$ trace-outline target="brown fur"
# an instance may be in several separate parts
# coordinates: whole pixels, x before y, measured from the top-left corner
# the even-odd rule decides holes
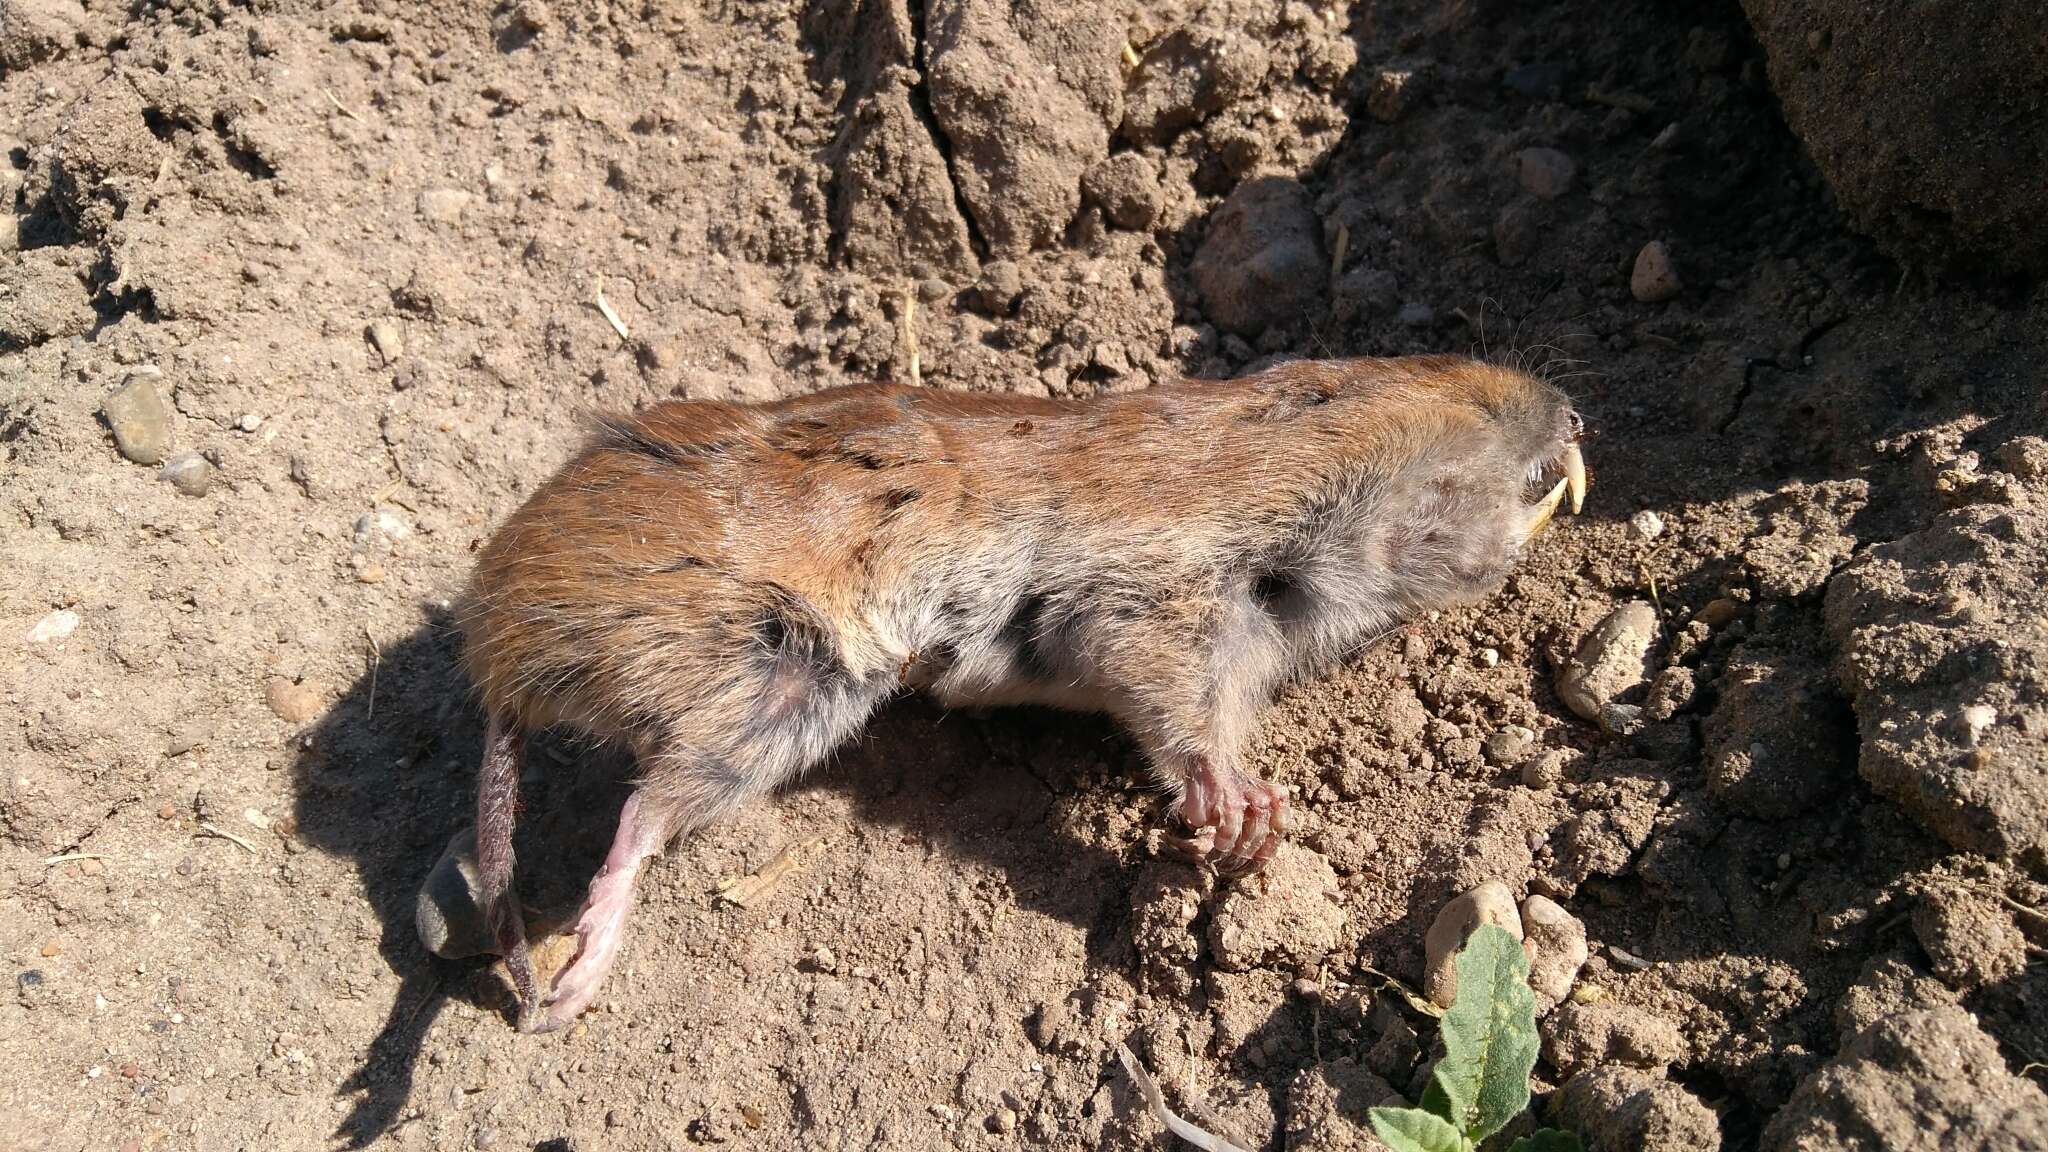
[[[480,555],[465,621],[468,666],[489,712],[515,732],[562,724],[630,742],[642,755],[645,793],[685,831],[790,778],[856,730],[880,700],[903,687],[925,688],[947,703],[1039,702],[1111,712],[1133,729],[1166,787],[1194,807],[1259,821],[1260,840],[1233,851],[1240,864],[1269,854],[1265,822],[1284,823],[1284,797],[1237,774],[1238,756],[1259,708],[1286,677],[1312,672],[1410,614],[1483,596],[1503,576],[1524,541],[1527,501],[1577,426],[1562,396],[1526,375],[1459,358],[1289,363],[1243,381],[1184,381],[1084,403],[870,384],[755,406],[679,401],[603,422],[589,446],[507,522]]]

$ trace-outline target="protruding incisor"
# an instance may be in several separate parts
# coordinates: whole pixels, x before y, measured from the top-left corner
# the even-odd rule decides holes
[[[1561,479],[1535,507],[1527,534],[1527,538],[1532,538],[1547,526],[1566,493],[1570,481]]]

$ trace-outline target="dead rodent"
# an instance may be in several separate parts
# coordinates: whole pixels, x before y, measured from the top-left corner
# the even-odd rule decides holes
[[[1579,419],[1556,389],[1515,371],[1462,358],[1292,362],[1237,381],[1177,381],[1142,392],[1079,402],[865,384],[757,406],[681,401],[601,422],[592,443],[511,517],[480,555],[465,616],[466,661],[490,717],[478,797],[478,891],[484,920],[518,987],[522,1029],[559,1028],[589,1004],[619,950],[636,876],[667,843],[792,779],[858,730],[881,701],[909,686],[950,705],[1037,703],[1113,714],[1136,736],[1189,833],[1180,846],[1229,870],[1255,867],[1276,849],[1288,821],[1285,791],[1243,774],[1240,754],[1260,709],[1284,681],[1321,670],[1408,617],[1489,594],[1567,492],[1575,509],[1584,492]],[[578,951],[544,998],[534,982],[512,886],[511,838],[524,734],[560,724],[629,744],[641,774],[576,926]]]

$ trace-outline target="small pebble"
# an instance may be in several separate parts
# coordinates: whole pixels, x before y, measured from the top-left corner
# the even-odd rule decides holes
[[[1523,939],[1523,927],[1513,894],[1504,881],[1491,879],[1452,899],[1441,909],[1425,935],[1425,962],[1424,993],[1430,1000],[1443,1007],[1450,1007],[1456,995],[1455,955],[1479,924],[1494,924],[1506,930],[1518,941]]]
[[[1997,723],[1997,712],[1991,705],[1977,704],[1962,708],[1960,716],[1967,742],[1972,745],[1977,744],[1983,734]]]
[[[187,451],[163,463],[159,477],[169,483],[181,494],[193,497],[200,497],[209,493],[216,471],[214,465],[201,453]]]
[[[994,1114],[988,1119],[988,1127],[990,1131],[999,1134],[1007,1134],[1012,1132],[1017,1128],[1018,1116],[1017,1112],[1007,1107],[1003,1107],[996,1110]]]
[[[44,943],[40,949],[40,955],[44,958],[54,958],[62,954],[63,948],[61,940],[53,937]]]
[[[1524,763],[1521,772],[1521,781],[1525,786],[1539,791],[1554,788],[1562,782],[1564,774],[1565,754],[1562,750],[1553,749]]]
[[[1630,282],[1631,292],[1636,300],[1646,303],[1655,303],[1671,300],[1680,294],[1682,286],[1667,246],[1659,239],[1645,244],[1636,257]]]
[[[1651,967],[1651,962],[1635,955],[1615,945],[1609,944],[1606,950],[1615,967],[1625,971],[1644,971]]]
[[[306,684],[279,679],[271,681],[266,690],[266,701],[273,712],[288,723],[299,724],[309,721],[319,714],[323,706],[319,693]]]
[[[1492,763],[1503,766],[1519,763],[1535,745],[1536,732],[1523,726],[1511,725],[1493,733],[1487,738],[1483,747],[1485,755]]]
[[[1637,536],[1646,541],[1654,540],[1662,534],[1665,528],[1664,521],[1656,512],[1646,509],[1636,513],[1630,520],[1630,527]]]
[[[107,396],[100,410],[114,436],[117,448],[122,456],[134,463],[149,465],[161,462],[170,440],[170,411],[156,385],[156,372],[131,372],[120,388]]]
[[[743,1121],[749,1129],[758,1129],[762,1127],[765,1121],[765,1117],[761,1109],[751,1103],[741,1103],[739,1109]]]
[[[243,433],[254,433],[260,428],[263,422],[263,417],[257,413],[249,412],[242,415],[239,420],[237,426]]]
[[[473,198],[471,193],[463,190],[450,188],[437,188],[423,191],[418,198],[419,213],[430,222],[441,224],[453,224],[459,222]]]
[[[1532,894],[1523,901],[1520,909],[1525,935],[1525,948],[1530,964],[1529,982],[1538,999],[1539,1016],[1568,997],[1589,954],[1585,925],[1554,902],[1539,894]]]
[[[67,637],[79,627],[81,619],[77,612],[67,609],[59,609],[46,614],[28,632],[26,638],[29,644],[42,644]]]
[[[1501,655],[1497,649],[1489,647],[1479,650],[1478,657],[1481,664],[1488,667],[1495,667],[1500,663]]]
[[[173,803],[168,801],[159,806],[157,814],[160,819],[167,820],[175,819],[178,813],[178,807]]]
[[[104,871],[104,862],[96,858],[87,858],[79,861],[79,869],[82,874],[88,876],[98,876]]]
[[[1559,666],[1555,684],[1560,699],[1578,716],[1616,728],[1616,717],[1604,715],[1613,704],[1614,700],[1646,679],[1648,652],[1660,629],[1655,607],[1645,601],[1630,601],[1615,608],[1580,641],[1569,659]]]
[[[1569,156],[1554,148],[1529,148],[1516,153],[1517,177],[1523,189],[1543,200],[1555,199],[1568,191],[1576,175],[1577,163]]]
[[[396,324],[388,320],[378,320],[368,326],[367,337],[386,365],[393,363],[404,353],[404,342],[402,333]]]

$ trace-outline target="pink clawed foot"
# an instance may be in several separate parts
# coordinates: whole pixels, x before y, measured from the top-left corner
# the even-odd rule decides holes
[[[626,918],[631,909],[634,874],[630,873],[602,875],[593,883],[590,898],[576,921],[577,949],[571,961],[556,974],[549,991],[539,1006],[524,1014],[521,1030],[538,1033],[558,1030],[572,1023],[594,1000],[617,957],[624,939]]]
[[[574,958],[557,975],[542,1002],[522,1004],[520,1029],[529,1032],[550,1032],[567,1026],[594,1000],[617,957],[624,940],[625,923],[633,904],[634,885],[647,859],[662,850],[676,827],[673,812],[659,805],[646,805],[638,792],[625,803],[608,857],[593,880],[574,929],[579,940]]]
[[[1177,815],[1191,833],[1174,841],[1176,850],[1194,860],[1210,862],[1227,875],[1256,871],[1277,852],[1288,828],[1289,803],[1284,789],[1231,770],[1204,764],[1189,773]]]

